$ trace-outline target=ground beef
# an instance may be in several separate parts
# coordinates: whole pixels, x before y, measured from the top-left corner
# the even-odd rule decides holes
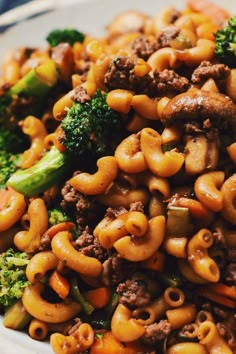
[[[113,208],[109,207],[110,208],[107,208],[105,216],[106,217],[113,219],[116,218],[121,215],[128,212],[124,207]]]
[[[236,341],[234,337],[234,334],[236,330],[235,322],[234,320],[234,324],[233,328],[230,328],[225,324],[221,322],[216,323],[216,326],[220,334],[225,340],[228,344],[231,349],[234,350],[236,349]]]
[[[50,249],[51,247],[51,238],[47,233],[47,232],[43,235],[42,236],[40,240],[40,244],[39,249],[41,251],[45,251]]]
[[[144,281],[141,281],[129,279],[122,283],[121,283],[117,286],[116,290],[117,292],[120,296],[120,303],[124,305],[132,308],[137,307],[142,307],[148,305],[150,301],[150,293],[148,292],[147,285]]]
[[[148,325],[145,326],[145,330],[146,330],[142,338],[142,341],[149,345],[154,345],[159,341],[164,340],[169,334],[171,330],[171,326],[169,322],[166,320],[159,320],[161,321]]]
[[[189,323],[191,324],[187,324],[182,327],[179,332],[179,336],[182,337],[186,337],[189,333],[193,333],[197,330],[196,329],[193,323]]]
[[[130,211],[136,211],[144,213],[144,204],[143,206],[142,202],[138,201],[136,202],[134,202],[130,204]]]
[[[143,75],[145,76],[139,77],[134,75],[135,59],[128,57],[120,57],[115,59],[110,66],[109,70],[107,72],[104,76],[104,82],[108,89],[124,89],[131,90],[137,93],[143,92],[149,85],[153,81],[149,74]]]
[[[60,204],[63,209],[66,210],[68,209],[74,211],[75,219],[76,217],[76,222],[80,225],[87,225],[91,222],[96,220],[97,211],[97,207],[95,199],[93,196],[85,196],[70,185],[69,181],[67,181],[61,191],[62,198],[63,198]]]
[[[88,94],[86,89],[82,86],[78,86],[75,90],[73,95],[72,100],[79,103],[83,103],[87,102],[91,100],[91,98]]]
[[[106,286],[110,286],[117,285],[121,282],[125,281],[125,279],[129,278],[135,271],[137,267],[137,265],[135,262],[131,262],[120,257],[118,253],[113,253],[103,264],[103,269],[102,278],[103,282]]]
[[[157,40],[160,48],[166,47],[170,47],[171,45],[171,41],[176,38],[179,34],[180,33],[180,29],[175,26],[171,25],[163,28],[158,36]]]
[[[227,65],[223,64],[213,64],[208,61],[203,61],[194,71],[192,75],[191,80],[193,83],[201,83],[205,81],[210,78],[213,78],[215,81],[222,80],[226,79],[230,72],[230,68]]]
[[[151,39],[147,38],[144,36],[140,36],[135,39],[132,44],[131,47],[134,52],[139,58],[144,58],[142,59],[146,60],[156,51],[160,48],[160,46],[158,42],[155,38]]]
[[[187,90],[189,86],[189,80],[185,77],[181,76],[178,74],[173,70],[166,69],[161,72],[155,72],[153,77],[154,77],[153,85],[156,87],[157,94],[162,94],[170,91],[172,92],[179,93],[183,92]]]
[[[78,329],[81,325],[83,322],[80,318],[75,318],[74,321],[73,325],[71,327],[68,332],[69,335],[73,334],[74,332],[78,330]]]
[[[92,235],[89,231],[88,227],[85,228],[85,229],[75,242],[76,247],[79,249],[81,253],[87,256],[97,258],[100,262],[104,262],[107,259],[108,255],[106,249],[103,248],[100,244],[97,238]]]

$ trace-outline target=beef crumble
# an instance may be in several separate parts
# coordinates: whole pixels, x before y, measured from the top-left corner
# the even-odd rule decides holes
[[[137,93],[143,92],[148,87],[152,80],[149,74],[147,74],[141,77],[135,75],[134,70],[136,62],[136,57],[132,58],[123,56],[125,57],[119,57],[114,60],[111,64],[109,69],[104,76],[104,83],[108,89],[124,89],[131,90]]]
[[[183,92],[187,90],[189,86],[189,81],[186,77],[182,76],[181,76],[173,70],[166,69],[161,72],[154,72],[153,78],[153,82],[154,81],[152,85],[155,87],[156,85],[156,94],[163,94],[171,91],[172,92],[179,93]]]
[[[230,69],[227,65],[223,64],[212,64],[211,62],[207,61],[202,61],[200,65],[194,70],[192,74],[191,81],[194,83],[202,83],[208,79],[211,78],[215,80],[216,81],[221,80],[225,80],[229,74],[230,73]]]
[[[159,320],[161,321],[157,322],[145,326],[145,332],[142,338],[142,341],[149,345],[155,345],[158,341],[162,341],[163,340],[168,336],[171,331],[171,327],[170,323],[166,320]]]
[[[160,44],[158,42],[156,38],[147,38],[144,36],[140,36],[135,39],[132,44],[131,47],[135,55],[136,55],[140,58],[142,58],[145,60],[146,60],[156,51],[160,48]]]
[[[89,228],[87,225],[82,233],[77,239],[74,243],[77,248],[79,249],[81,253],[87,256],[97,258],[100,262],[104,262],[107,258],[108,257],[107,250],[102,247],[99,242],[98,239],[89,232]]]
[[[98,218],[97,209],[97,202],[93,196],[85,196],[70,185],[69,181],[67,181],[61,190],[62,200],[60,204],[63,209],[72,211],[76,219],[77,224],[82,227],[86,225],[91,224],[91,222],[96,223]]]

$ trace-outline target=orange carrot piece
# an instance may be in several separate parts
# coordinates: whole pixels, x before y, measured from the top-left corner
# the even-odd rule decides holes
[[[197,290],[198,295],[205,297],[212,301],[230,308],[236,309],[236,302],[228,298],[227,297],[217,293],[209,288],[209,286],[204,286],[206,287],[199,287]]]
[[[75,224],[73,222],[65,221],[67,222],[62,222],[58,224],[52,226],[45,232],[44,236],[48,236],[50,239],[54,237],[58,232],[62,231],[66,231],[70,230],[75,227]]]
[[[141,262],[141,265],[143,268],[155,271],[160,271],[161,273],[164,269],[165,257],[164,253],[163,253],[158,250],[151,256],[151,257]]]
[[[93,289],[83,293],[83,297],[95,308],[97,309],[105,307],[109,302],[111,298],[111,292],[109,288],[105,287],[101,287],[99,288]]]
[[[49,284],[52,289],[57,293],[60,298],[64,299],[69,295],[70,287],[69,281],[64,277],[57,271],[55,270],[51,275],[49,278]]]
[[[231,16],[229,12],[224,8],[216,4],[209,0],[187,0],[186,3],[189,8],[193,11],[202,13],[208,16],[212,21],[218,25],[223,25]]]
[[[210,287],[211,291],[215,292],[223,296],[229,297],[230,298],[234,300],[236,300],[236,286],[228,286],[222,283],[212,283],[214,284],[209,284],[208,287],[209,289]]]

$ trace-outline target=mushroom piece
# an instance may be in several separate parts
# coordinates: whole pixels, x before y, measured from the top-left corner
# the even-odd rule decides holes
[[[231,99],[227,96],[223,94],[215,92],[212,92],[201,90],[194,89],[187,92],[178,95],[171,99],[164,108],[162,112],[161,119],[163,124],[167,125],[174,121],[179,120],[203,120],[208,118],[217,121],[223,121],[228,122],[235,134],[236,132],[236,106]]]

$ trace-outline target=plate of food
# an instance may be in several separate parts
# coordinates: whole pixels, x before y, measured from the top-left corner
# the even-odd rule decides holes
[[[151,0],[146,4],[138,0],[112,2],[107,0],[90,0],[79,2],[21,22],[1,34],[0,117],[0,299],[1,319],[0,330],[1,354],[81,354],[194,353],[201,354],[236,354],[235,322],[236,294],[235,258],[236,240],[236,167],[236,9],[234,1],[226,1],[223,8],[219,1],[167,1],[163,3]]]

